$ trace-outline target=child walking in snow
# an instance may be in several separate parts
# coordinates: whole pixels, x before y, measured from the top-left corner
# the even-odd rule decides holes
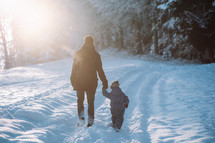
[[[124,117],[125,108],[127,108],[129,103],[129,99],[128,98],[122,91],[119,86],[119,82],[118,81],[114,81],[111,85],[111,87],[112,91],[109,93],[105,90],[107,89],[102,89],[103,95],[108,98],[109,98],[111,102],[110,105],[111,107],[112,121],[113,128],[118,132],[120,129],[123,123]]]

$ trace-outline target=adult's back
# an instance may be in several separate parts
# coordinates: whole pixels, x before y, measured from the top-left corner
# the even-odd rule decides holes
[[[92,49],[86,46],[84,46],[79,50],[77,51],[74,57],[73,66],[72,71],[71,80],[74,90],[83,91],[95,91],[97,87],[98,82],[97,73],[98,71],[99,76],[102,81],[103,82],[107,82],[105,77],[104,72],[102,68],[102,64],[101,59],[99,53]]]

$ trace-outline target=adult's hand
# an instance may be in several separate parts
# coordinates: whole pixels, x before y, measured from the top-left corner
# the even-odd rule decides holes
[[[102,89],[107,89],[108,87],[108,82],[107,81],[102,83],[103,85]]]

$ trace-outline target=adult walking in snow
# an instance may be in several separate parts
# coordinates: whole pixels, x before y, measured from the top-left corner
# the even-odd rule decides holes
[[[94,122],[94,102],[95,94],[98,83],[97,72],[102,83],[103,85],[103,89],[107,89],[108,88],[108,84],[104,71],[103,71],[101,58],[99,53],[95,50],[94,41],[93,37],[88,35],[84,38],[84,42],[82,48],[77,51],[74,56],[72,70],[70,79],[73,87],[73,89],[77,91],[77,103],[78,107],[79,125],[84,123],[85,122],[84,113],[84,107],[83,103],[84,101],[85,93],[87,94],[88,110],[88,127],[92,126]]]

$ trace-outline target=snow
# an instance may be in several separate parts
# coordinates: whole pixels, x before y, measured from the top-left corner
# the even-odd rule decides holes
[[[106,52],[101,53],[104,69],[110,85],[113,80],[119,80],[123,92],[129,97],[130,101],[129,107],[125,110],[124,123],[119,133],[115,132],[110,125],[111,122],[110,101],[106,98],[102,96],[102,84],[100,80],[97,90],[95,101],[95,123],[91,128],[83,127],[77,127],[78,118],[77,115],[77,100],[76,93],[71,87],[69,78],[72,66],[72,58],[62,60],[53,62],[25,67],[20,67],[0,72],[0,142],[21,142],[54,143],[52,142],[79,143],[83,142],[92,143],[106,143],[111,142],[116,143],[120,142],[124,143],[161,142],[215,142],[215,64],[208,64],[204,65],[196,64],[184,64],[177,61],[168,62],[168,61],[151,60],[146,57],[132,57],[125,54],[113,54]],[[85,109],[87,109],[87,103],[85,99]],[[85,114],[87,118],[86,110]]]
[[[157,8],[160,9],[164,10],[168,9],[170,4],[177,1],[178,0],[168,0],[168,2],[158,5]]]
[[[165,26],[168,30],[171,29],[171,30],[175,29],[176,26],[177,28],[177,24],[178,24],[180,20],[177,16],[176,18],[174,17],[172,18],[166,22],[164,23],[163,28],[165,28]]]
[[[165,3],[164,4],[158,5],[157,8],[160,9],[165,10],[170,7]]]

